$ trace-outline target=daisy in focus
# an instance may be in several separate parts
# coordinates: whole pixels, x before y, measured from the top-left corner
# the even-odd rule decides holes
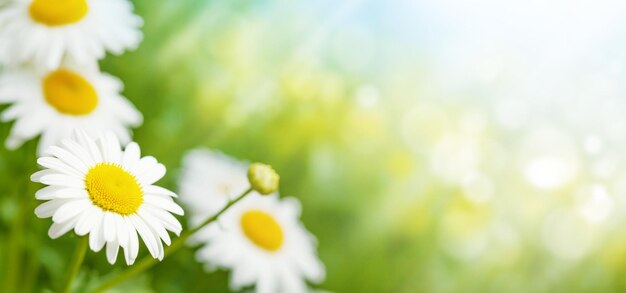
[[[251,194],[226,211],[219,219],[215,229],[207,230],[206,243],[197,253],[197,259],[205,263],[208,270],[218,267],[232,270],[230,284],[231,290],[239,290],[244,287],[256,285],[256,292],[308,292],[305,280],[318,283],[324,279],[325,270],[316,253],[316,240],[305,228],[300,221],[300,204],[296,199],[288,198],[280,200],[277,195],[265,196]]]
[[[51,69],[58,67],[64,58],[79,64],[85,64],[103,58],[106,51],[119,55],[128,49],[135,49],[143,38],[140,29],[143,20],[133,13],[132,4],[126,0],[14,0],[7,3],[0,12],[0,50],[11,56],[12,63],[20,63],[31,61],[38,65]]]
[[[0,116],[3,122],[16,120],[5,143],[7,148],[16,149],[25,142],[41,134],[41,139],[39,143],[39,154],[52,145],[59,143],[61,139],[71,136],[73,129],[81,128],[91,134],[106,131],[113,131],[124,145],[131,141],[131,134],[128,128],[140,126],[143,119],[141,114],[127,99],[120,95],[123,85],[120,80],[110,75],[102,73],[95,67],[80,67],[69,65],[54,70],[38,71],[30,68],[7,70],[0,75],[0,103],[8,103],[12,104]]]
[[[140,157],[140,150],[138,145],[132,141],[123,151],[115,134],[108,133],[93,141],[84,131],[76,131],[72,139],[64,139],[59,146],[52,146],[47,151],[48,155],[39,158],[37,163],[45,168],[31,176],[32,181],[48,185],[38,191],[35,195],[37,199],[47,201],[35,208],[35,214],[40,218],[52,218],[53,223],[47,233],[53,240],[72,230],[79,236],[89,237],[89,248],[98,253],[106,244],[106,255],[109,263],[114,264],[120,247],[124,249],[124,257],[128,265],[133,264],[138,255],[139,247],[138,235],[141,237],[152,257],[162,260],[164,256],[163,243],[170,246],[171,240],[167,230],[179,235],[182,229],[181,223],[171,214],[183,215],[183,209],[173,201],[174,193],[166,189],[153,184],[165,175],[167,169],[152,156]]]
[[[197,232],[194,237],[195,242],[204,245],[198,251],[196,257],[199,261],[204,263],[207,270],[222,268],[232,270],[230,285],[232,291],[255,285],[256,292],[308,292],[306,281],[318,283],[324,279],[325,270],[316,253],[316,240],[300,222],[300,203],[294,198],[280,199],[277,194],[262,195],[257,192],[252,192],[221,215],[216,222]],[[219,153],[203,150],[195,150],[185,157],[183,165],[184,170],[181,182],[181,200],[190,207],[189,212],[192,219],[201,219],[211,215],[211,211],[218,210],[241,191],[250,185],[246,181],[246,170],[243,163],[238,162]],[[222,169],[229,170],[229,174],[219,174]],[[217,188],[220,186],[228,186],[231,188]],[[249,171],[257,169],[253,165]],[[258,176],[264,180],[268,177]]]

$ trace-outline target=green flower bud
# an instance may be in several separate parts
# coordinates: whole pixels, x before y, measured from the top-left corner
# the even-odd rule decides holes
[[[279,182],[279,176],[274,169],[270,166],[265,164],[259,163],[253,163],[248,170],[247,176],[253,190],[254,190],[263,195],[267,195],[275,192],[278,190]]]

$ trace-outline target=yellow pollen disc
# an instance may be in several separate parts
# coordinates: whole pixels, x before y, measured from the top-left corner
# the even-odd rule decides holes
[[[90,198],[93,203],[104,210],[115,212],[124,215],[134,214],[143,202],[143,192],[136,178],[116,164],[108,163],[100,163],[89,170],[85,179],[85,185]]]
[[[94,110],[98,103],[98,97],[95,90],[89,82],[79,75],[71,71],[64,69],[59,69],[48,74],[43,81],[43,92],[45,100],[60,113],[72,115],[84,115],[88,114]]]
[[[86,0],[33,0],[29,8],[29,12],[32,19],[37,22],[50,26],[61,26],[77,22],[84,18],[88,11],[88,5]]]
[[[243,214],[241,218],[241,224],[244,234],[255,244],[260,247],[270,251],[276,251],[283,245],[283,233],[281,228],[272,216],[264,212],[256,210],[252,210]]]

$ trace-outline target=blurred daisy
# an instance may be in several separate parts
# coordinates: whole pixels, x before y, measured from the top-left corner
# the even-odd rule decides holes
[[[138,235],[142,238],[152,257],[162,260],[164,256],[163,242],[169,246],[171,242],[167,229],[179,235],[182,229],[181,225],[171,213],[182,215],[184,211],[171,198],[177,196],[169,190],[153,185],[158,180],[164,176],[167,169],[153,157],[148,156],[141,158],[139,146],[132,141],[123,152],[116,137],[110,132],[94,141],[84,131],[77,131],[72,139],[65,139],[60,146],[53,146],[48,149],[49,156],[44,156],[38,159],[38,163],[46,169],[32,175],[31,180],[49,185],[36,193],[36,199],[47,201],[35,208],[35,214],[40,218],[52,218],[53,223],[48,232],[51,238],[57,238],[73,229],[78,236],[88,235],[90,248],[97,253],[106,243],[106,253],[109,263],[115,263],[119,248],[123,248],[126,262],[129,266],[135,261],[139,248]]]
[[[263,196],[253,193],[226,211],[219,219],[217,223],[197,233],[203,233],[207,243],[197,252],[197,259],[205,264],[208,270],[218,267],[232,270],[230,284],[231,290],[239,290],[244,287],[256,285],[256,292],[308,292],[305,280],[313,282],[321,282],[326,274],[323,265],[316,255],[316,240],[299,221],[300,213],[300,204],[296,199],[290,198],[280,200],[277,195]]]
[[[103,58],[106,50],[115,54],[120,54],[127,49],[133,49],[137,47],[143,37],[139,29],[143,20],[132,12],[133,8],[129,0],[15,0],[9,2],[0,12],[0,45],[10,55],[13,62],[19,63],[32,60],[36,64],[52,69],[60,65],[64,57],[80,65]]]
[[[123,86],[121,81],[114,77],[106,74],[100,73],[96,67],[84,67],[79,69],[75,66],[66,66],[55,70],[41,72],[30,69],[14,69],[5,71],[0,77],[0,103],[11,103],[10,107],[5,110],[0,117],[1,121],[16,121],[5,143],[8,149],[16,149],[25,142],[40,134],[39,154],[48,147],[57,143],[62,139],[70,136],[73,129],[78,128],[84,129],[89,133],[98,133],[104,130],[114,132],[124,144],[130,142],[131,136],[128,127],[136,127],[142,123],[142,116],[130,102],[119,94]]]
[[[180,178],[180,200],[191,214],[191,224],[198,225],[209,215],[214,214],[236,197],[248,189],[250,185],[246,176],[247,168],[247,163],[232,158],[220,152],[206,149],[198,149],[189,151],[183,160],[182,167],[182,175]]]

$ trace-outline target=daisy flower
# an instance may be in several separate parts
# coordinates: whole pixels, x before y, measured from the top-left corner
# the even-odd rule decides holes
[[[230,285],[234,291],[247,286],[256,285],[256,292],[307,292],[305,280],[321,283],[325,274],[324,266],[316,256],[316,240],[305,228],[300,221],[300,204],[296,199],[290,198],[280,200],[276,194],[265,196],[253,191],[239,202],[231,207],[219,217],[218,222],[210,224],[196,233],[192,238],[195,244],[203,244],[196,256],[198,260],[204,263],[207,270],[212,270],[218,267],[232,270]],[[197,149],[187,154],[183,161],[183,170],[180,182],[180,199],[188,208],[192,224],[196,225],[223,208],[228,202],[247,190],[250,185],[246,178],[246,163],[238,161],[216,151]]]
[[[249,185],[246,175],[247,167],[248,163],[236,160],[224,154],[217,151],[205,149],[196,149],[188,152],[183,159],[182,173],[179,184],[180,188],[181,200],[191,216],[190,221],[194,226],[199,224],[209,215],[213,215],[223,207],[230,201],[248,189]]]
[[[182,229],[181,225],[171,213],[183,215],[183,209],[173,201],[174,193],[164,188],[152,184],[164,176],[167,169],[152,156],[140,157],[140,147],[132,141],[122,152],[118,139],[110,132],[93,141],[84,131],[76,131],[72,139],[64,139],[59,146],[52,146],[46,151],[49,155],[38,158],[38,163],[45,168],[31,176],[32,181],[39,182],[48,186],[41,189],[35,195],[37,199],[47,201],[35,208],[35,214],[40,218],[52,218],[53,223],[48,232],[49,236],[54,239],[59,237],[73,229],[77,235],[89,237],[89,247],[97,253],[106,245],[106,255],[109,263],[114,264],[120,247],[124,249],[124,257],[128,265],[132,264],[138,255],[139,247],[138,235],[142,238],[152,257],[162,260],[164,256],[163,242],[170,246],[171,240],[167,230],[179,235]]]
[[[116,54],[120,54],[128,49],[136,49],[142,38],[142,34],[139,29],[142,24],[142,19],[133,13],[132,4],[126,0],[14,0],[8,2],[0,12],[0,47],[0,51],[5,50],[10,55],[13,62],[19,63],[27,61],[31,61],[51,69],[59,66],[64,57],[79,64],[83,64],[103,58],[106,51]]]
[[[5,122],[16,120],[5,143],[8,149],[16,149],[25,142],[40,134],[39,154],[48,147],[56,144],[62,139],[70,136],[73,129],[81,128],[90,133],[98,133],[104,131],[113,131],[124,144],[130,142],[131,136],[128,127],[136,127],[142,123],[142,115],[128,100],[120,95],[123,85],[120,80],[112,76],[99,72],[97,67],[80,67],[67,65],[58,69],[41,71],[28,68],[6,70],[0,76],[0,103],[12,104],[1,114],[0,119]]]
[[[263,196],[256,194],[251,194],[225,212],[211,228],[197,233],[205,233],[206,244],[197,253],[196,258],[205,264],[207,271],[217,267],[232,270],[230,284],[231,290],[239,290],[246,286],[256,285],[256,292],[286,292],[295,293],[308,291],[305,280],[318,283],[323,280],[325,273],[324,267],[316,254],[316,240],[305,228],[300,221],[300,203],[294,198],[279,199],[278,195]]]

